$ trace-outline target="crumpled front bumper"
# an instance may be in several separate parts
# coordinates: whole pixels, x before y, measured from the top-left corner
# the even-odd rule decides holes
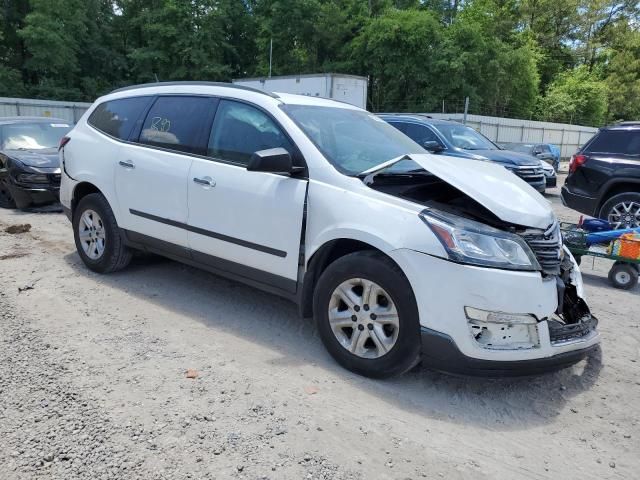
[[[579,270],[572,258],[568,259],[574,266],[571,276],[570,300],[576,303],[575,316],[585,314],[578,327],[563,325],[556,312],[562,301],[566,301],[565,291],[560,289],[555,278],[543,278],[539,272],[512,271],[459,264],[437,257],[406,249],[400,249],[389,253],[409,278],[417,301],[423,338],[423,356],[426,364],[438,369],[460,373],[493,374],[522,375],[561,368],[581,359],[599,344],[597,322],[582,299],[583,291]],[[469,308],[504,316],[504,337],[498,327],[493,333],[496,342],[483,342],[478,339],[478,326],[467,315]],[[508,323],[511,318],[528,317],[535,333],[528,343],[519,338],[523,330],[515,328]],[[513,346],[508,343],[513,334]]]

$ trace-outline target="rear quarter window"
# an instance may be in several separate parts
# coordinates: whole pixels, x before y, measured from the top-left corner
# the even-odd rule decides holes
[[[93,111],[88,120],[88,123],[97,129],[106,134],[121,140],[128,140],[131,133],[136,125],[141,119],[142,114],[154,97],[133,97],[130,98],[108,101],[101,104]]]
[[[584,149],[584,153],[603,153],[623,155],[631,155],[640,156],[640,130],[606,130],[597,134],[591,142]]]

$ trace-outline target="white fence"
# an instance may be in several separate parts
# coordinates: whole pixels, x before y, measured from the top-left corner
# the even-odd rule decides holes
[[[72,123],[76,123],[82,115],[91,105],[91,103],[54,101],[45,100],[14,98],[0,97],[0,117],[19,116],[40,116],[60,118]]]
[[[569,157],[597,132],[597,128],[576,125],[555,123],[476,115],[467,115],[467,125],[477,130],[496,143],[551,143],[560,147],[562,157]],[[427,113],[434,118],[463,122],[464,114]]]

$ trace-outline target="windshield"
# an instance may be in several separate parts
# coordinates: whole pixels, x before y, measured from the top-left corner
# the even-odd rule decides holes
[[[330,162],[339,170],[348,175],[355,175],[394,158],[407,154],[427,152],[415,142],[378,117],[366,111],[343,108],[300,105],[283,105],[283,109],[304,132]],[[412,161],[408,160],[395,165],[388,170],[393,171],[421,168]]]
[[[440,133],[445,136],[454,147],[469,150],[496,150],[499,148],[485,137],[471,128],[463,125],[437,124],[433,126],[437,128]]]
[[[533,147],[533,145],[521,144],[506,144],[503,146],[505,150],[507,150],[525,153],[531,154]]]
[[[56,148],[59,144],[60,139],[72,128],[68,123],[59,123],[55,122],[49,123],[40,122],[36,123],[20,123],[0,125],[0,139],[2,149],[9,150],[21,150],[19,149],[34,150],[52,148]]]

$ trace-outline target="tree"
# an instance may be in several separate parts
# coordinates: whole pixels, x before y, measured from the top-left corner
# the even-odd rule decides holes
[[[617,33],[615,42],[612,47],[609,60],[606,66],[606,76],[605,81],[607,86],[609,105],[608,119],[612,121],[621,120],[636,120],[640,119],[640,80],[640,34],[639,30],[633,30],[626,25],[621,25]]]
[[[541,119],[560,122],[575,123],[585,125],[600,125],[604,123],[607,110],[607,91],[606,84],[594,73],[589,71],[588,66],[582,65],[571,71],[562,73],[550,86],[545,96],[541,98],[538,107],[538,113]]]

